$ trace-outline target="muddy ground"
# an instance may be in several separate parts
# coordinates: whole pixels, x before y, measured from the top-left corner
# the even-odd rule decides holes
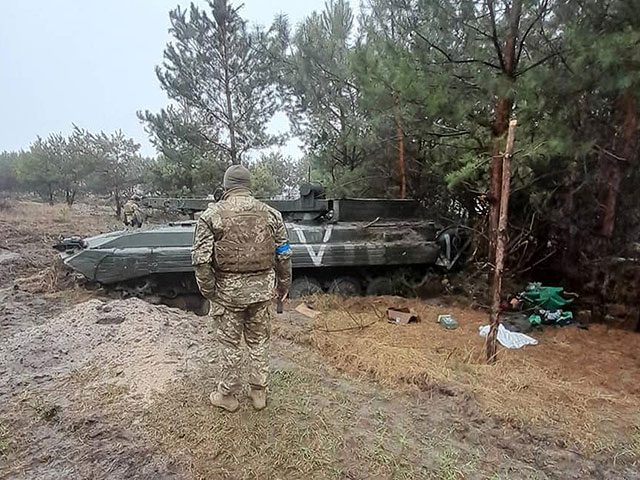
[[[418,346],[409,343],[414,339],[439,333],[426,323],[417,330],[390,331],[382,320],[369,327],[363,312],[374,312],[395,299],[360,299],[356,303],[316,300],[322,320],[307,318],[291,309],[275,320],[269,409],[255,413],[243,397],[241,411],[231,415],[214,410],[208,403],[208,393],[215,387],[217,351],[210,319],[165,306],[151,305],[137,298],[113,299],[82,288],[54,266],[52,252],[47,248],[59,235],[88,231],[95,233],[116,227],[108,212],[82,206],[72,209],[21,203],[0,216],[0,309],[0,479],[9,479],[317,478],[480,479],[640,479],[640,430],[633,426],[625,431],[614,422],[607,428],[621,430],[615,442],[597,448],[599,435],[584,449],[550,419],[499,415],[484,396],[488,392],[474,387],[471,378],[481,382],[486,368],[475,365],[471,356],[483,345],[474,333],[480,312],[454,307],[461,326],[458,334]],[[623,372],[601,371],[598,401],[629,419],[633,417],[633,386],[640,369],[636,358],[620,361]],[[580,360],[571,359],[565,372],[562,362],[551,371],[540,369],[540,375],[556,376],[572,392],[589,381],[572,374]],[[590,338],[561,333],[541,336],[541,345],[571,358],[570,343]],[[499,369],[522,363],[535,366],[545,358],[544,350],[508,352]],[[442,356],[448,364],[461,357],[450,371],[432,366],[422,378],[417,367]],[[626,338],[617,336],[602,350],[614,356],[629,349]],[[396,375],[389,359],[414,358],[409,375]],[[512,400],[507,391],[533,389],[524,382],[504,384],[503,398]],[[347,315],[357,328],[336,332],[339,319]],[[411,308],[440,309],[443,304],[410,303]],[[465,338],[456,347],[447,349],[451,338]],[[588,361],[585,348],[575,350]],[[550,406],[554,416],[563,412]]]

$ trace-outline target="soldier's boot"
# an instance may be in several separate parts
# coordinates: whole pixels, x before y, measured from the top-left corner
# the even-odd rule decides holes
[[[239,403],[237,399],[234,395],[225,395],[217,391],[210,393],[210,400],[213,405],[220,408],[233,413],[239,408]]]
[[[266,389],[257,389],[251,388],[249,392],[249,396],[252,402],[254,409],[259,410],[263,410],[266,406]]]

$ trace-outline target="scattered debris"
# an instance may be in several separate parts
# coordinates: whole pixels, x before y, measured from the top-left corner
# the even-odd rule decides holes
[[[449,330],[455,329],[459,326],[456,320],[449,314],[445,314],[443,315],[439,315],[437,320],[440,325],[446,329],[451,329]]]
[[[510,349],[518,349],[528,345],[537,345],[539,341],[522,333],[509,331],[501,324],[499,324],[497,336],[497,341],[503,346]],[[481,337],[485,337],[489,334],[490,325],[479,326],[479,334]]]
[[[533,314],[529,316],[529,322],[534,325],[551,324],[562,325],[566,325],[572,322],[573,318],[572,312],[568,311],[558,310],[552,311],[548,310],[540,309],[537,314]]]
[[[319,314],[319,312],[313,309],[305,303],[300,303],[295,309],[297,312],[310,318],[316,318]]]
[[[515,298],[510,301],[510,305],[512,309],[518,309],[523,312],[528,312],[528,322],[534,326],[549,325],[564,326],[573,323],[573,312],[564,309],[574,301],[563,297],[564,288],[558,287],[542,286],[542,284],[537,282],[533,282],[528,284],[524,292],[522,292]]]
[[[419,316],[413,313],[407,308],[387,308],[387,316],[390,323],[403,324],[407,324],[413,322],[420,322],[421,320]]]

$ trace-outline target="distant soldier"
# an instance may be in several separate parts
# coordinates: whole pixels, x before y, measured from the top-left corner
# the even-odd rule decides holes
[[[122,218],[125,226],[129,227],[140,228],[143,224],[146,217],[145,213],[141,208],[139,204],[141,197],[135,193],[124,205],[122,211]]]
[[[249,170],[234,164],[224,174],[224,195],[218,203],[212,203],[198,220],[194,238],[193,261],[197,282],[202,295],[211,302],[211,314],[217,322],[217,336],[221,351],[221,376],[217,391],[211,393],[210,400],[216,406],[232,412],[238,409],[239,403],[236,396],[241,386],[240,360],[242,356],[240,345],[243,335],[249,350],[250,362],[249,383],[251,400],[256,410],[265,408],[269,369],[268,360],[268,348],[273,310],[274,292],[279,299],[285,299],[291,283],[291,251],[281,213],[252,197]]]

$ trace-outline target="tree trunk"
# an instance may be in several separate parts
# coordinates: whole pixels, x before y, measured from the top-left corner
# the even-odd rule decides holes
[[[185,181],[188,191],[191,195],[195,195],[194,188],[194,180],[193,176],[194,172],[198,172],[195,168],[193,171],[189,171],[186,176],[186,181]]]
[[[489,221],[490,243],[489,242],[491,264],[495,264],[495,259],[494,255],[497,239],[501,197],[502,183],[502,171],[503,157],[501,153],[501,146],[504,135],[508,129],[508,122],[512,109],[513,103],[510,98],[501,98],[498,102],[492,129],[492,160],[490,168],[490,193],[489,197],[490,207],[490,217]]]
[[[121,203],[120,192],[118,188],[116,187],[113,191],[116,208],[116,216],[121,219],[121,213],[122,207]]]
[[[404,152],[405,154],[404,135],[400,115],[396,107],[397,140],[398,138],[398,164],[400,180],[400,198],[402,199],[406,198],[406,185],[407,181],[406,176],[405,159]]]
[[[622,135],[623,143],[621,148],[617,153],[618,158],[609,158],[604,164],[608,170],[606,174],[607,181],[604,205],[604,213],[601,231],[602,236],[608,239],[612,238],[615,226],[617,201],[624,172],[629,166],[635,164],[638,129],[638,122],[635,97],[631,89],[628,89],[619,101],[623,116]]]
[[[567,247],[562,253],[561,262],[561,267],[562,271],[572,271],[575,265],[577,252],[576,243],[579,230],[574,219],[575,201],[575,197],[577,189],[577,184],[579,176],[579,168],[578,164],[579,160],[578,154],[576,154],[573,162],[569,165],[568,174],[564,182],[563,188],[565,192],[561,198],[561,202],[558,209],[560,230],[560,235],[566,238],[566,243]]]
[[[67,189],[66,191],[65,189],[65,200],[66,204],[70,207],[72,206],[75,200],[76,192],[75,190],[71,190]]]
[[[500,151],[503,136],[507,132],[509,119],[513,106],[513,95],[511,91],[515,82],[515,74],[517,66],[516,47],[516,42],[519,30],[522,7],[522,0],[513,0],[506,13],[509,19],[509,23],[503,51],[499,50],[497,38],[495,39],[498,56],[502,58],[501,62],[503,70],[501,75],[506,80],[507,90],[499,93],[492,128],[492,160],[490,170],[490,179],[489,200],[490,204],[489,229],[490,261],[495,264],[494,252],[497,240],[501,195],[502,167],[503,160]],[[493,1],[489,0],[487,4],[491,13],[493,32],[497,31],[493,9]]]
[[[343,109],[341,105],[338,106],[339,112],[340,136],[338,140],[341,158],[339,161],[343,166],[348,167],[352,170],[354,169],[354,165],[351,157],[349,154],[348,147],[346,141],[347,133],[347,123],[346,116]]]
[[[490,330],[487,336],[486,347],[486,356],[488,363],[494,363],[496,358],[497,350],[496,339],[498,331],[500,318],[500,308],[502,292],[502,283],[504,266],[505,248],[507,237],[508,213],[508,205],[510,190],[511,164],[511,158],[513,154],[515,135],[516,120],[512,120],[509,125],[507,142],[505,152],[502,158],[501,199],[499,212],[498,225],[498,231],[496,236],[495,255],[495,267],[492,282],[492,297],[490,315]]]
[[[238,157],[237,152],[236,140],[234,115],[233,114],[231,96],[230,89],[228,84],[225,79],[225,92],[227,105],[228,115],[228,125],[230,145],[230,155],[232,164],[240,164]],[[228,69],[225,69],[226,75],[228,74]]]
[[[229,133],[230,151],[230,155],[232,164],[239,164],[240,162],[238,157],[236,141],[236,129],[233,111],[233,105],[231,95],[229,64],[227,38],[227,19],[225,18],[224,22],[221,26],[223,29],[223,36],[224,40],[223,47],[224,75],[224,86],[227,110],[227,124]]]

